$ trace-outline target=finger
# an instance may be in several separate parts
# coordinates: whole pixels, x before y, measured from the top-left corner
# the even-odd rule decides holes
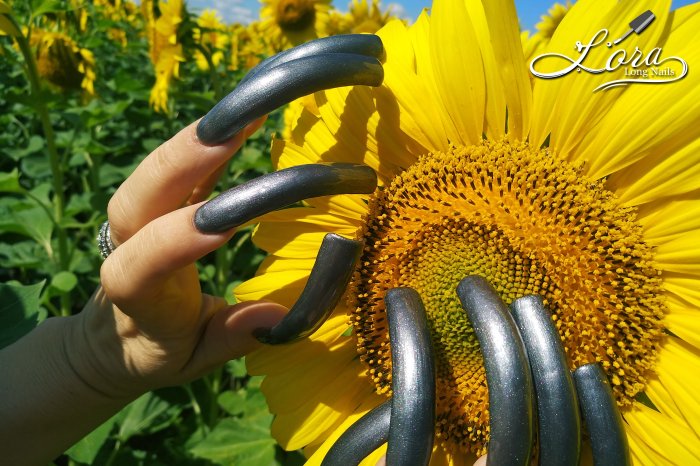
[[[530,369],[524,346],[512,317],[498,294],[484,278],[479,276],[471,276],[462,280],[457,287],[458,296],[478,339],[485,366],[489,400],[490,436],[488,451],[488,464],[503,466],[528,464],[533,441],[533,424],[534,396]]]
[[[273,303],[257,301],[241,303],[227,307],[215,313],[207,323],[199,343],[194,352],[191,360],[185,370],[185,377],[189,379],[199,376],[223,364],[229,360],[241,357],[263,345],[252,335],[257,328],[268,328],[280,321],[287,312],[286,307]]]
[[[182,323],[173,319],[170,323],[163,321],[171,314],[174,319],[183,313],[172,312],[179,309],[199,309],[200,289],[192,289],[193,283],[198,286],[197,272],[193,264],[196,260],[226,243],[234,233],[233,231],[215,234],[204,234],[195,229],[192,218],[198,204],[180,209],[157,218],[145,226],[108,256],[101,269],[102,284],[111,301],[131,317],[144,324],[167,325],[175,326]]]
[[[112,239],[117,246],[130,238],[141,228],[152,220],[185,205],[196,187],[230,158],[240,147],[246,136],[246,132],[241,132],[231,139],[219,145],[211,146],[204,144],[197,138],[195,129],[198,122],[194,122],[160,146],[145,159],[118,189],[110,201],[108,207],[108,216],[111,227]]]

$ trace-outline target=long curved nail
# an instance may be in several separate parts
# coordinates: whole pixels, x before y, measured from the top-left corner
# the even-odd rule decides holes
[[[194,223],[198,230],[205,233],[222,232],[233,228],[264,214],[309,198],[338,194],[370,194],[376,189],[377,181],[376,173],[369,167],[356,164],[335,163],[333,164],[311,164],[297,166],[264,175],[228,190],[201,206],[194,215]]]
[[[358,465],[367,456],[388,440],[390,424],[391,408],[391,400],[387,400],[363,416],[345,431],[332,446],[322,461],[321,466],[349,466]]]
[[[435,363],[428,324],[424,306],[420,297],[416,291],[410,288],[395,288],[387,292],[384,298],[388,322],[392,364],[392,396],[391,416],[386,463],[391,466],[420,466],[429,464],[434,440],[436,392],[435,381]]]
[[[345,53],[363,55],[376,58],[381,62],[386,58],[382,42],[379,36],[371,34],[348,34],[327,37],[313,40],[272,56],[266,59],[249,71],[239,83],[239,85],[253,78],[258,74],[269,70],[284,63],[300,58],[326,53]]]
[[[604,372],[596,362],[578,367],[573,374],[584,420],[590,437],[594,465],[608,465],[623,466],[631,464],[629,449],[623,421],[618,409],[608,380]]]
[[[352,276],[356,262],[362,250],[362,243],[357,241],[344,238],[336,234],[330,233],[325,236],[313,266],[307,283],[300,296],[290,310],[280,322],[269,330],[258,330],[255,336],[262,342],[268,344],[279,344],[292,342],[306,337],[316,331],[328,318],[341,298]]]
[[[205,144],[219,144],[229,139],[254,120],[291,101],[314,92],[331,88],[355,85],[379,86],[383,80],[383,67],[377,58],[357,54],[335,53],[326,53],[296,59],[283,63],[240,84],[209,111],[197,126],[197,136]]]
[[[490,427],[490,438],[488,448],[487,465],[525,465],[529,463],[533,439],[533,423],[534,397],[531,373],[524,346],[514,321],[507,307],[498,294],[484,278],[479,276],[469,276],[461,281],[457,287],[458,296],[478,339],[483,357],[489,395]]]
[[[539,296],[527,296],[516,300],[511,305],[511,311],[525,346],[533,378],[537,408],[539,447],[539,465],[558,466],[578,465],[580,452],[581,420],[573,381],[561,343],[560,337],[551,319],[551,315],[547,310]]]

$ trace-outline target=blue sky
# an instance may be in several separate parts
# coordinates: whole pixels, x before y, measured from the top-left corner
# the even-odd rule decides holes
[[[218,9],[226,23],[235,22],[247,23],[257,18],[259,9],[259,0],[186,0],[190,9],[199,10],[210,8]],[[556,0],[515,0],[521,24],[524,29],[533,29],[535,24],[539,22],[541,17]],[[423,8],[430,6],[431,0],[382,0],[382,5],[394,5],[394,11],[411,20],[415,19]],[[335,7],[341,10],[347,10],[348,0],[333,0]],[[673,0],[674,8],[692,3],[692,0]],[[559,0],[562,4],[566,0]]]

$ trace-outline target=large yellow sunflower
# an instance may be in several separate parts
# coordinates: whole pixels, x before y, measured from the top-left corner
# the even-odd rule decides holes
[[[261,0],[262,5],[260,13],[260,31],[265,34],[276,53],[316,38],[327,36],[326,29],[329,17],[329,12],[331,0]]]
[[[627,32],[629,22],[647,9],[657,18],[642,34],[632,34],[616,49],[646,51],[662,46],[661,56],[682,57],[692,71],[682,80],[664,84],[634,84],[593,92],[600,84],[625,77],[626,68],[596,74],[575,71],[557,79],[535,79],[532,86],[520,42],[516,11],[511,1],[435,0],[430,17],[425,12],[411,28],[396,20],[380,31],[387,53],[383,86],[344,88],[314,94],[316,106],[304,106],[288,139],[273,143],[273,161],[278,169],[306,163],[340,161],[365,163],[377,171],[381,186],[373,196],[349,195],[308,200],[307,205],[268,214],[255,232],[255,242],[269,253],[257,276],[236,289],[239,300],[267,298],[291,307],[303,288],[324,235],[331,232],[365,240],[365,249],[344,302],[314,336],[293,345],[263,348],[247,358],[250,373],[266,375],[262,387],[275,418],[271,429],[284,449],[304,448],[312,464],[318,463],[342,432],[390,394],[391,364],[383,302],[386,289],[411,285],[425,301],[437,357],[438,421],[432,464],[464,464],[485,452],[488,442],[488,395],[478,344],[454,291],[460,279],[473,273],[488,277],[507,302],[532,292],[544,296],[573,368],[598,360],[612,382],[636,464],[698,464],[700,453],[700,283],[700,72],[700,4],[670,12],[670,0],[636,1],[583,0],[574,5],[543,51],[577,57],[575,41],[586,43],[602,28],[608,28],[611,40]],[[590,50],[584,62],[589,69],[603,67],[613,49],[603,44]],[[538,70],[554,71],[571,64],[564,60],[538,63]],[[365,461],[374,465],[382,448]]]

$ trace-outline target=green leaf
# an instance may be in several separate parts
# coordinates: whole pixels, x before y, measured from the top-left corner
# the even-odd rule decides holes
[[[22,189],[19,183],[19,173],[16,168],[9,172],[0,172],[0,192],[8,192],[15,193],[22,192]]]
[[[45,318],[45,312],[40,309],[40,297],[45,281],[32,285],[27,285],[0,283],[0,348],[6,347],[32,330],[39,322]]]
[[[6,153],[15,161],[19,160],[28,155],[36,153],[40,151],[44,148],[44,139],[41,137],[36,135],[32,135],[29,140],[27,147],[21,148],[10,148],[6,149]]]
[[[114,416],[98,427],[68,450],[65,452],[72,460],[87,464],[94,464],[95,459],[108,438],[110,433],[116,422],[116,416]]]
[[[235,416],[242,414],[245,410],[246,398],[244,389],[236,392],[232,391],[227,391],[223,392],[218,396],[217,401],[220,407],[229,414]]]
[[[171,423],[173,418],[179,414],[182,408],[171,404],[151,392],[148,392],[124,408],[117,416],[117,421],[119,424],[118,439],[123,443],[133,436],[139,434],[148,434],[156,432],[166,427]]]
[[[67,271],[62,271],[53,276],[51,283],[51,287],[63,293],[67,293],[71,291],[77,284],[78,280],[75,274],[71,272]]]
[[[190,453],[197,457],[207,459],[217,464],[223,465],[271,466],[277,464],[275,457],[275,441],[270,435],[269,426],[272,420],[272,415],[266,415],[263,423],[252,419],[227,418],[219,422],[205,439],[190,449]]]
[[[60,0],[34,0],[32,3],[33,9],[32,13],[32,17],[35,18],[47,13],[52,13],[59,12],[68,10],[64,6]]]
[[[246,376],[247,372],[244,358],[240,358],[228,361],[225,366],[226,370],[235,378],[242,378]]]

